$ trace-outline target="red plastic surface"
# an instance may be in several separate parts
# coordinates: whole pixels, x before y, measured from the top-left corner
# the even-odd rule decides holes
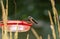
[[[23,21],[13,20],[8,20],[7,23],[7,29],[10,33],[10,30],[12,32],[16,32],[16,28],[18,27],[17,31],[18,29],[18,32],[24,32],[29,31],[31,26],[32,26],[32,23],[28,23],[27,21]],[[1,29],[3,25],[4,26],[3,22],[1,20],[0,23],[0,25]],[[4,31],[4,28],[3,29]]]
[[[19,21],[13,20],[9,20],[7,23],[7,25],[18,25],[16,24],[21,25],[33,26],[32,25],[32,23],[29,23],[25,21]],[[0,26],[3,26],[4,25],[2,21],[0,21]]]

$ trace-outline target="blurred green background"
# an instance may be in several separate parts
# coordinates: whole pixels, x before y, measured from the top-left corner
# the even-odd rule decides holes
[[[35,29],[39,36],[41,35],[43,38],[43,39],[47,39],[48,34],[50,34],[51,36],[51,39],[53,39],[52,34],[51,34],[50,23],[48,14],[48,10],[50,10],[52,14],[52,9],[50,0],[10,0],[7,2],[9,2],[8,6],[9,4],[9,12],[8,19],[11,20],[26,20],[28,16],[31,16],[37,20],[39,24],[38,25],[34,24],[32,27]],[[19,33],[18,37],[19,35],[18,39],[26,39],[27,34],[29,33],[30,37],[28,38],[32,39],[36,39],[36,38],[32,32],[31,30],[27,32]],[[57,11],[58,9],[58,14],[60,14],[60,0],[55,0]],[[1,5],[0,7],[0,20],[2,20]],[[6,5],[6,0],[4,0],[4,5]],[[15,5],[15,3],[16,3],[16,4]],[[53,17],[53,14],[52,15]],[[14,33],[13,32],[13,34],[14,34]],[[0,37],[1,37],[1,36],[0,35]]]

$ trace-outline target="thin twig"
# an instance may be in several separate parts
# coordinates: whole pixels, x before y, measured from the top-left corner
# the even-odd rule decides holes
[[[14,0],[14,5],[15,7],[14,10],[15,8],[14,12],[14,16],[16,19],[16,0]]]

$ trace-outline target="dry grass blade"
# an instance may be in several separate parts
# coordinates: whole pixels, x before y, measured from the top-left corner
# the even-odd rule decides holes
[[[10,39],[12,39],[12,32],[10,30]]]
[[[56,17],[57,11],[55,7],[55,3],[54,0],[51,0],[52,8],[54,16],[54,18],[55,24],[57,22],[56,19]]]
[[[6,0],[6,8],[5,13],[6,11],[6,16],[8,16],[8,0]]]
[[[34,34],[37,39],[39,39],[40,38],[36,31],[35,32],[34,28],[31,28],[32,33]]]
[[[55,3],[54,0],[51,0],[52,8],[54,16],[54,20],[56,24],[57,22],[58,26],[58,30],[60,33],[60,28],[59,24],[58,13],[55,7]]]
[[[18,24],[17,22],[16,31],[14,35],[14,39],[18,39]]]
[[[27,34],[27,39],[29,39],[29,34]]]
[[[18,39],[18,32],[16,31],[14,35],[14,39]]]
[[[40,36],[40,39],[42,39],[42,36]]]
[[[48,33],[48,39],[50,39],[50,35]]]
[[[7,16],[7,13],[6,13],[7,11],[5,10],[5,8],[4,8],[3,0],[1,0],[1,7],[2,7],[2,19],[3,19],[4,26],[3,27],[4,27],[4,32],[3,32],[3,28],[2,28],[2,34],[3,34],[3,36],[2,39],[8,39],[8,34],[7,34],[7,27],[6,27],[7,26],[7,17],[9,17]],[[6,11],[6,12],[5,11]]]
[[[4,25],[5,32],[6,34],[7,28],[7,26],[6,28],[7,24],[7,18],[5,10],[3,3],[3,1],[1,0],[2,12],[2,17]]]
[[[50,25],[52,32],[53,38],[56,39],[56,33],[55,35],[54,25],[52,19],[52,17],[50,11],[48,11],[51,24],[51,27]]]
[[[52,8],[54,16],[55,25],[56,23],[58,26],[58,31],[56,28],[57,31],[56,32],[59,32],[60,35],[60,28],[59,24],[58,13],[55,6],[55,1],[53,0],[51,0]],[[57,34],[57,39],[58,37],[58,33]]]
[[[51,24],[51,25],[55,26],[54,25],[52,18],[50,11],[48,11],[49,16]]]
[[[2,29],[2,39],[3,39],[3,34],[4,36],[3,30],[3,26]]]

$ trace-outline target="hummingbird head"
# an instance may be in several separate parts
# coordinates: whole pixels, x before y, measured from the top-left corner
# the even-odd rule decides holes
[[[28,20],[32,23],[38,24],[38,23],[33,17],[29,16],[28,15]]]

